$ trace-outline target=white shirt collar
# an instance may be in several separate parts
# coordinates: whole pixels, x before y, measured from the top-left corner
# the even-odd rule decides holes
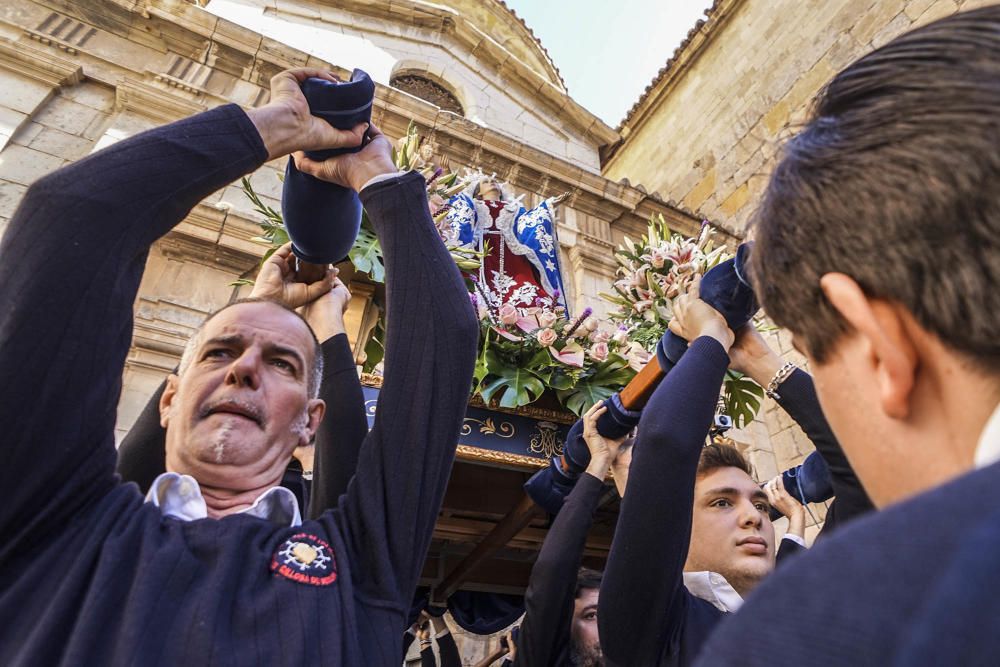
[[[146,497],[146,501],[161,509],[163,514],[187,521],[207,518],[207,507],[198,483],[193,477],[171,472],[160,474],[154,481]],[[268,488],[261,494],[250,507],[240,512],[271,521],[278,524],[293,527],[299,526],[302,522],[300,510],[296,497],[289,489],[279,486]]]
[[[982,468],[987,466],[1000,460],[1000,406],[999,404],[989,419],[981,434],[974,456],[974,464],[976,468]]]
[[[723,612],[736,612],[744,602],[742,598],[722,575],[714,572],[706,571],[684,572],[683,577],[684,585],[692,595],[708,602]]]

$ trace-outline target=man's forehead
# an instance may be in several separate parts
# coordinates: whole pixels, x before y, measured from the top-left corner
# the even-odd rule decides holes
[[[696,482],[696,493],[707,493],[713,490],[720,489],[734,490],[742,494],[752,495],[761,491],[759,485],[744,471],[739,468],[731,466],[727,466],[714,469],[703,475],[699,476]]]
[[[233,305],[220,312],[207,322],[203,330],[202,340],[207,341],[221,337],[236,337],[248,340],[259,340],[276,344],[291,345],[304,350],[310,355],[315,345],[313,335],[304,321],[295,314],[276,304],[265,302],[252,302]]]

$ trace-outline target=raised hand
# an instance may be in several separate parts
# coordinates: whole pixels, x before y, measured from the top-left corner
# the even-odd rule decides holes
[[[611,463],[617,456],[619,449],[627,436],[616,440],[604,437],[598,432],[597,425],[598,420],[608,409],[602,403],[597,403],[589,409],[583,417],[583,437],[592,458],[585,471],[604,481]]]
[[[782,365],[782,359],[768,345],[763,337],[752,324],[748,323],[737,332],[734,344],[728,349],[731,362],[729,367],[746,375],[762,386],[766,387]]]
[[[289,243],[282,246],[271,255],[261,268],[250,297],[276,301],[290,308],[299,308],[312,302],[331,291],[337,281],[338,269],[323,266],[297,262]]]
[[[349,130],[340,130],[333,127],[326,121],[310,113],[308,103],[299,85],[307,79],[314,77],[334,81],[339,81],[330,71],[313,68],[296,68],[280,72],[271,79],[271,99],[266,105],[246,112],[259,132],[271,159],[299,151],[353,147],[360,146],[369,124],[362,123]]]
[[[676,298],[673,304],[673,318],[668,325],[670,330],[682,338],[690,342],[702,336],[707,336],[717,339],[727,351],[734,342],[734,334],[729,328],[723,316],[711,306],[699,298],[700,277],[691,282],[686,293]]]
[[[360,191],[367,182],[376,176],[399,172],[392,160],[392,147],[390,141],[373,125],[369,131],[370,141],[360,152],[339,155],[323,161],[310,160],[301,150],[293,154],[296,168],[300,171],[316,178]]]
[[[789,519],[789,527],[787,532],[802,537],[804,536],[805,522],[805,509],[803,505],[786,491],[784,487],[782,476],[778,475],[767,482],[763,488],[771,505]]]

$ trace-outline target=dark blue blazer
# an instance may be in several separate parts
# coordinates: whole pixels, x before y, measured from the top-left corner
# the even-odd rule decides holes
[[[850,665],[1000,665],[1000,514],[993,494],[1000,484],[1000,464],[994,464],[885,510],[854,521],[774,573],[753,592],[739,612],[721,622],[695,664],[705,667],[738,663],[743,666],[809,665],[815,667]]]

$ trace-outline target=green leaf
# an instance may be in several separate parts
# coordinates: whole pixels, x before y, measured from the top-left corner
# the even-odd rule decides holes
[[[579,382],[573,389],[558,392],[557,395],[561,403],[569,410],[578,416],[582,416],[592,405],[609,397],[615,393],[614,389],[592,382]]]
[[[349,254],[350,261],[358,271],[365,273],[375,282],[384,282],[385,270],[382,258],[380,243],[374,232],[362,226],[354,245]]]
[[[737,372],[729,370],[726,375],[724,382],[724,392],[725,412],[733,419],[734,425],[738,428],[743,428],[753,421],[761,406],[765,391],[748,377]]]
[[[363,368],[364,372],[370,373],[384,358],[384,346],[383,341],[385,336],[384,321],[384,313],[380,313],[380,316],[375,325],[365,346],[364,350],[366,358]]]
[[[536,400],[545,391],[545,386],[541,379],[534,373],[524,368],[507,365],[493,350],[487,350],[485,355],[487,368],[491,377],[486,378],[485,385],[481,388],[480,393],[484,401],[488,403],[494,398],[498,398],[501,407],[512,408],[524,406]]]

